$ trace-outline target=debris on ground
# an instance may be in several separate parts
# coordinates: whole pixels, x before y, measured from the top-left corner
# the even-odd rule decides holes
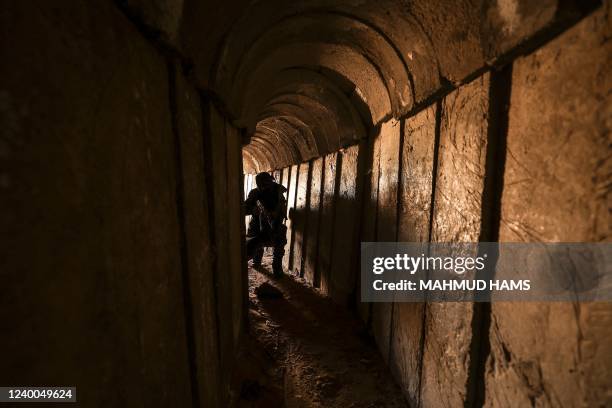
[[[366,336],[367,331],[359,320],[349,311],[333,302],[297,277],[287,275],[281,280],[273,280],[269,272],[272,258],[265,255],[262,270],[249,269],[249,334],[243,347],[244,353],[236,358],[239,362],[234,385],[237,407],[246,408],[272,407],[301,408],[385,408],[398,408],[408,406],[399,387],[395,383],[373,341]]]

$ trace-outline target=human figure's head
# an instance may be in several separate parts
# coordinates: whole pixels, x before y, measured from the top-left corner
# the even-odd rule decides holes
[[[271,187],[274,183],[274,179],[272,175],[266,172],[260,172],[255,178],[256,184],[259,189],[264,190],[265,190]]]

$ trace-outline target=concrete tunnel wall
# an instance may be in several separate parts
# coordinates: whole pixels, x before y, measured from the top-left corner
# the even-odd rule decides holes
[[[3,241],[0,268],[2,287],[0,314],[2,321],[0,383],[6,386],[76,385],[80,404],[93,407],[226,406],[230,402],[229,383],[238,343],[245,324],[246,280],[242,254],[241,198],[242,182],[241,131],[228,120],[214,101],[192,85],[180,60],[141,32],[114,3],[106,1],[61,3],[39,1],[34,8],[31,2],[3,2],[0,11],[1,84],[0,88],[2,209],[1,226]]]
[[[294,208],[284,265],[339,302],[357,310],[373,334],[382,355],[412,406],[609,405],[611,351],[611,310],[608,304],[365,304],[358,301],[358,241],[608,241],[610,237],[610,75],[610,3],[485,1],[476,4],[443,1],[313,1],[302,2],[230,0],[221,7],[213,2],[189,0],[98,0],[90,2],[6,2],[0,9],[0,52],[4,63],[0,68],[0,114],[3,126],[0,143],[1,228],[6,238],[0,258],[0,274],[4,287],[0,317],[10,336],[2,336],[1,384],[75,384],[87,406],[226,406],[232,402],[231,373],[245,322],[246,280],[242,253],[241,174],[273,169],[289,190],[289,205]]]
[[[471,241],[568,242],[596,242],[610,240],[609,190],[604,186],[609,175],[609,126],[600,121],[609,107],[603,96],[611,81],[599,82],[610,60],[610,50],[590,51],[610,28],[606,10],[600,10],[533,52],[517,58],[502,69],[483,73],[408,114],[382,122],[361,143],[272,172],[287,189],[290,219],[284,267],[338,302],[356,310],[369,327],[384,358],[408,400],[413,406],[461,406],[475,403],[490,406],[593,406],[609,400],[610,382],[605,373],[612,362],[612,349],[597,339],[611,334],[609,323],[612,311],[606,304],[464,304],[442,303],[410,304],[404,303],[364,304],[359,301],[358,241],[459,242]],[[265,166],[253,165],[251,171],[263,170]]]

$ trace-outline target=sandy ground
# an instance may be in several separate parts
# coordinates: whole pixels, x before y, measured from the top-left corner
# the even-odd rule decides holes
[[[384,407],[407,407],[399,388],[391,377],[371,338],[366,335],[362,324],[347,311],[336,305],[300,280],[287,275],[279,280],[272,279],[270,272],[270,258],[266,257],[260,272],[249,267],[249,302],[250,336],[245,341],[238,358],[239,363],[233,381],[235,407],[336,407],[349,408]],[[267,295],[256,294],[263,289],[267,289]]]

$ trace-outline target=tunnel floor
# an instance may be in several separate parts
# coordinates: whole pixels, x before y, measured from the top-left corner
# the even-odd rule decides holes
[[[350,313],[305,284],[298,278],[286,275],[279,280],[271,279],[271,257],[266,256],[259,271],[249,267],[249,302],[250,334],[239,358],[234,384],[239,407],[268,407],[275,406],[298,407],[341,407],[346,408],[403,407],[407,406],[400,389],[395,383],[387,369],[371,338],[366,335],[363,325]]]

